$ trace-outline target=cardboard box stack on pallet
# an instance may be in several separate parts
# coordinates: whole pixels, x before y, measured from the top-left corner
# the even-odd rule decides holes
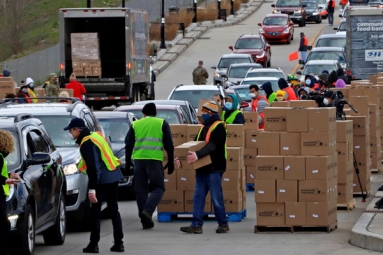
[[[101,76],[101,70],[100,49],[99,44],[98,33],[71,33],[71,48],[72,64],[73,72],[77,76],[81,77],[82,76]]]
[[[259,133],[258,155],[255,160],[256,169],[255,196],[257,220],[256,227],[263,226],[311,226],[315,227],[326,226],[337,226],[337,160],[335,139],[336,133],[336,117],[335,108],[301,108],[279,107],[270,107],[265,109],[265,132]]]
[[[258,114],[253,112],[244,112],[245,124],[244,126],[245,132],[244,159],[244,163],[246,175],[246,190],[254,190],[255,171],[255,158],[258,154],[258,134],[263,131],[258,130]]]

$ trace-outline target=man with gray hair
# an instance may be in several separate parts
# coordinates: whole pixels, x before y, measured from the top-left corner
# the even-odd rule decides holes
[[[250,94],[251,98],[252,98],[251,102],[251,106],[252,112],[257,112],[258,114],[258,124],[260,129],[264,129],[264,109],[269,106],[269,104],[267,98],[264,96],[259,94],[259,89],[258,85],[254,84],[253,84],[249,86]]]
[[[207,71],[203,66],[203,61],[200,60],[197,67],[194,69],[192,74],[193,76],[193,81],[194,85],[206,85],[209,75]]]

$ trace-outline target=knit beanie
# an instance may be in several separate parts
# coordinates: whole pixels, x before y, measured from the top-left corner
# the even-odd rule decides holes
[[[215,101],[211,101],[207,102],[201,107],[206,110],[214,113],[218,113],[218,107]]]
[[[343,79],[338,79],[336,82],[336,83],[335,87],[338,88],[346,88],[346,84]]]
[[[325,73],[323,73],[318,76],[321,80],[326,81],[328,80],[328,75]]]
[[[142,113],[146,115],[147,116],[156,116],[157,112],[156,109],[156,105],[153,103],[148,103],[143,107],[142,112]]]
[[[281,90],[285,89],[285,88],[289,87],[288,83],[287,82],[284,78],[280,78],[278,81],[278,85]]]

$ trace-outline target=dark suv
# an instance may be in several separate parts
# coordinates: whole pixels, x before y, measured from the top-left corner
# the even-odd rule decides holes
[[[9,195],[6,199],[7,212],[8,218],[11,224],[11,241],[10,250],[11,254],[24,255],[29,255],[34,253],[36,234],[43,234],[44,241],[48,245],[60,245],[64,243],[66,234],[66,211],[65,204],[66,184],[65,177],[63,174],[62,161],[61,157],[40,120],[33,117],[31,114],[18,114],[14,117],[0,117],[0,129],[6,130],[12,133],[15,144],[15,151],[9,154],[5,159],[7,163],[9,173],[15,172],[18,173],[23,181],[17,185],[11,186]]]
[[[279,13],[288,14],[290,18],[294,23],[299,24],[300,28],[306,25],[306,11],[305,9],[306,5],[300,0],[278,0],[276,4],[272,4],[271,6],[274,7],[273,13]]]

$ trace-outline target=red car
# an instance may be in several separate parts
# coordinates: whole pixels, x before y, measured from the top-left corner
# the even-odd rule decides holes
[[[229,45],[229,49],[231,49],[233,54],[250,54],[255,62],[260,64],[264,67],[271,67],[271,48],[270,46],[262,35],[241,35],[237,40],[234,47]]]
[[[294,23],[292,22],[287,14],[267,14],[262,23],[257,24],[261,27],[259,33],[269,42],[286,42],[288,45],[294,38]]]

